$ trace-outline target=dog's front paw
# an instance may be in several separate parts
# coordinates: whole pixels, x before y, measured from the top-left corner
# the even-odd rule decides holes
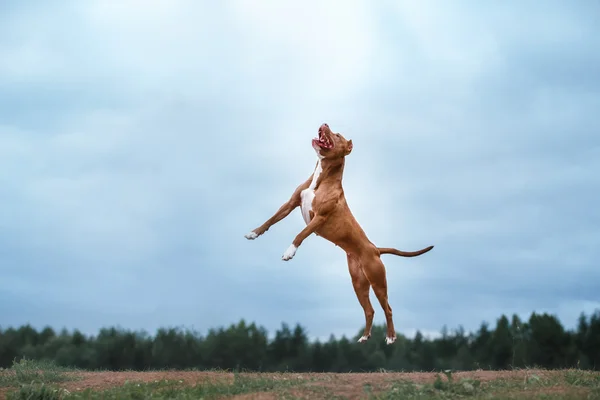
[[[251,232],[245,235],[244,235],[246,239],[251,240],[252,240],[256,239],[259,235],[253,231],[251,231]]]
[[[292,244],[288,248],[284,253],[282,257],[282,260],[287,261],[293,258],[296,252],[297,248],[297,247]]]
[[[394,343],[396,341],[396,337],[395,336],[393,337],[386,337],[385,341],[386,343],[386,345],[390,345]]]

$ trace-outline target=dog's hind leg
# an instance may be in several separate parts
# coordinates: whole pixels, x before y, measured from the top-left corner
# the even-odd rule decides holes
[[[391,344],[395,342],[396,338],[396,334],[393,321],[392,310],[388,302],[387,283],[385,267],[378,255],[373,255],[361,259],[362,268],[374,291],[385,314],[387,327],[386,344]]]
[[[374,310],[371,304],[369,297],[370,288],[371,286],[367,278],[363,272],[358,258],[347,253],[348,266],[352,281],[353,286],[358,300],[364,311],[365,319],[365,329],[363,335],[358,341],[359,343],[367,341],[371,335],[371,331],[374,315]]]

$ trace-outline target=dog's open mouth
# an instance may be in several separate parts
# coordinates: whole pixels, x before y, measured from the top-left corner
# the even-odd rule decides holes
[[[323,134],[321,130],[320,129],[318,138],[314,138],[313,141],[313,146],[317,145],[318,146],[322,148],[329,149],[333,148],[333,143],[329,138],[327,135]]]

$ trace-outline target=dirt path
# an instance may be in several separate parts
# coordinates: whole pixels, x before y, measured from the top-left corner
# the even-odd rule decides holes
[[[157,372],[82,372],[74,373],[81,380],[66,382],[60,385],[70,390],[83,390],[87,388],[98,390],[123,385],[126,381],[151,382],[163,380],[176,380],[191,385],[201,382],[233,382],[234,373],[219,372],[183,371],[159,371]],[[366,384],[380,384],[403,380],[424,384],[433,383],[436,379],[439,373],[420,372],[402,373],[392,372],[390,373],[244,373],[239,375],[251,377],[255,376],[265,379],[283,380],[288,379],[302,379],[311,380],[317,384],[332,385],[336,386],[341,385],[355,387],[361,387]],[[456,372],[451,375],[457,380],[464,378],[477,380],[484,382],[500,379],[523,380],[530,376],[546,377],[551,378],[557,372],[540,370],[512,371],[482,371]]]

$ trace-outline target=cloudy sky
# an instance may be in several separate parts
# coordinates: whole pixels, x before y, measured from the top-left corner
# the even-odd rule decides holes
[[[312,172],[316,158],[310,143],[323,121],[354,142],[354,151],[347,159],[344,182],[350,208],[376,245],[414,250],[433,244],[436,249],[416,259],[383,256],[388,271],[389,297],[398,331],[411,335],[417,330],[436,333],[445,325],[475,330],[483,319],[493,324],[502,313],[528,317],[532,311],[555,313],[566,326],[573,326],[579,313],[600,308],[600,208],[600,74],[600,7],[596,1],[522,1],[303,1],[95,0],[68,2],[7,0],[0,5],[0,324],[66,327],[94,334],[103,325],[152,331],[164,325],[192,328],[202,332],[246,318],[274,331],[283,322],[304,324],[312,338],[357,334],[364,322],[340,248],[311,235],[288,263],[280,257],[304,224],[298,209],[254,242],[243,236],[268,218]],[[385,320],[373,294],[377,324]]]

